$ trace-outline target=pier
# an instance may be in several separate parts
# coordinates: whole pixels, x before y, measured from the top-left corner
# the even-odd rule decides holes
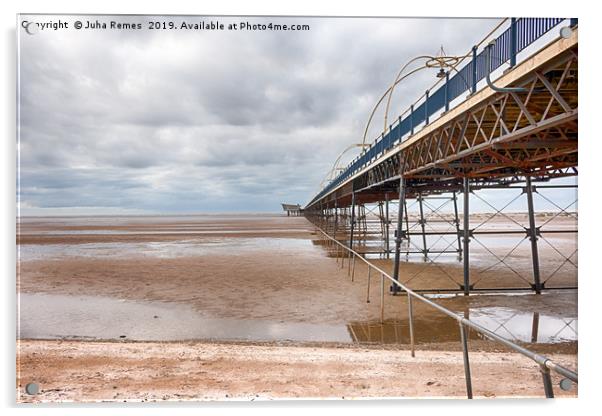
[[[576,19],[516,18],[505,20],[501,34],[483,39],[463,57],[434,56],[425,65],[440,64],[439,81],[391,123],[387,123],[388,103],[383,132],[372,143],[360,142],[361,153],[343,168],[333,167],[334,173],[304,208],[304,214],[317,228],[317,234],[354,280],[360,263],[370,291],[371,277],[380,291],[383,305],[386,283],[390,295],[407,295],[410,337],[413,345],[412,300],[418,300],[457,320],[464,353],[467,397],[472,398],[472,390],[466,332],[469,328],[530,358],[540,366],[546,397],[554,397],[549,370],[559,372],[572,381],[577,381],[577,374],[494,333],[424,297],[424,293],[470,294],[493,292],[529,292],[536,293],[577,288],[577,249],[558,248],[561,238],[577,238],[576,183],[558,182],[559,178],[576,178],[578,174],[578,29]],[[558,190],[575,194],[569,206],[555,199]],[[383,104],[403,77],[398,76],[377,104]],[[547,44],[539,46],[538,40],[552,30],[559,34]],[[440,271],[441,279],[424,281],[425,270]],[[500,254],[496,247],[513,238],[509,251]],[[378,259],[393,259],[392,270],[385,270]],[[461,265],[459,276],[449,264],[451,259]],[[476,203],[487,208],[484,212],[475,212],[470,208]],[[503,204],[492,202],[492,195],[500,193]],[[527,271],[517,264],[527,258],[530,264]],[[511,208],[519,205],[527,208],[519,213]],[[518,55],[530,46],[531,54]],[[542,205],[553,208],[543,213]],[[548,263],[547,256],[559,256]],[[472,257],[477,251],[479,262]]]

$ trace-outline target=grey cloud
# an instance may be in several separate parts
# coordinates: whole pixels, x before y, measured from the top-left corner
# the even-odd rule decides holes
[[[370,110],[405,61],[416,55],[436,53],[442,42],[449,53],[463,53],[497,22],[490,19],[394,19],[244,18],[249,21],[311,24],[310,32],[199,32],[177,31],[90,32],[56,31],[21,37],[20,85],[21,135],[20,195],[25,207],[69,207],[94,206],[157,211],[178,211],[277,210],[279,201],[304,202],[310,199],[342,148],[360,140]],[[435,81],[432,71],[425,71],[400,86],[393,99],[393,117]],[[381,128],[383,114],[379,114],[369,134],[372,140]],[[149,17],[116,17],[102,19],[147,22]],[[240,18],[219,18],[226,23]]]

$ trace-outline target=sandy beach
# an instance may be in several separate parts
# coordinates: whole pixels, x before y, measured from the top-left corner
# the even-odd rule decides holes
[[[19,400],[24,402],[41,401],[151,401],[174,400],[259,400],[297,398],[333,398],[340,399],[394,397],[446,397],[465,398],[465,385],[461,353],[450,351],[419,351],[414,359],[408,351],[360,347],[325,347],[208,343],[117,343],[57,341],[23,341],[20,346],[23,358],[20,364]],[[471,356],[475,397],[542,397],[541,376],[532,361],[515,354],[474,352]],[[42,394],[32,397],[23,393],[23,382],[33,376],[43,387]],[[571,392],[556,389],[560,397],[577,395],[575,386]],[[572,358],[565,355],[553,355],[560,361]],[[560,377],[553,377],[556,386]]]
[[[263,399],[294,397],[464,397],[464,378],[456,324],[422,304],[415,304],[418,350],[416,360],[408,355],[406,297],[385,295],[385,325],[380,325],[379,279],[371,279],[369,304],[367,270],[358,264],[353,281],[345,268],[320,244],[314,227],[304,218],[273,216],[200,217],[60,218],[29,218],[21,224],[18,239],[20,257],[18,287],[23,295],[21,330],[26,333],[18,343],[18,401],[101,401]],[[509,305],[508,296],[441,297],[437,302],[481,323],[501,327],[502,336],[513,337],[540,352],[553,355],[561,363],[576,369],[576,291],[564,291],[533,295],[514,296]],[[530,361],[469,334],[475,397],[542,396],[541,375]],[[438,267],[413,261],[402,264],[402,276],[413,277],[413,287],[440,285],[447,280]],[[226,327],[224,331],[243,335],[230,341],[178,328],[196,320],[202,324]],[[41,385],[41,393],[33,397],[23,393],[23,385],[33,380]],[[568,273],[556,278],[560,285],[575,285],[577,276]],[[490,287],[515,282],[511,273],[491,282]],[[457,260],[444,263],[447,273],[462,273]],[[534,339],[530,331],[536,316],[540,329]],[[382,267],[391,268],[391,260],[375,259]],[[557,395],[576,395],[576,388],[565,393],[556,388]],[[47,309],[44,315],[35,315],[43,302]],[[65,297],[89,304],[63,302]],[[63,324],[67,311],[72,325]],[[565,244],[569,249],[574,242],[567,238]],[[527,262],[521,273],[529,273]]]

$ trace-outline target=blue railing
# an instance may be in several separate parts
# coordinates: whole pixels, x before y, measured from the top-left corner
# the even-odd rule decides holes
[[[311,205],[368,164],[395,145],[401,142],[404,137],[413,132],[417,126],[424,122],[428,122],[429,117],[444,108],[449,110],[449,103],[467,91],[476,92],[477,83],[486,77],[487,73],[485,49],[478,54],[475,46],[472,52],[472,56],[469,62],[452,76],[446,77],[446,82],[432,94],[426,93],[424,101],[417,107],[411,107],[408,115],[404,118],[399,118],[390,128],[388,133],[383,135],[371,145],[368,149],[355,159],[331,182],[318,193],[307,206]],[[512,18],[510,27],[498,36],[491,51],[491,62],[490,73],[508,62],[512,68],[516,64],[516,55],[541,37],[551,29],[566,19],[562,18]],[[576,25],[576,19],[571,19],[571,25]]]

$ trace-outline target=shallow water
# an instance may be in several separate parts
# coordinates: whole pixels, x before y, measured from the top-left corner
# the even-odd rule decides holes
[[[20,235],[50,235],[54,236],[69,235],[164,235],[183,234],[188,235],[193,234],[204,235],[254,233],[252,234],[271,233],[289,233],[299,231],[291,228],[248,229],[235,229],[229,230],[216,227],[214,229],[191,229],[187,227],[196,227],[189,225],[183,225],[177,228],[165,228],[151,231],[145,230],[109,230],[99,229],[67,230],[37,231],[21,232]],[[204,227],[211,228],[213,227]]]
[[[130,215],[102,216],[98,215],[90,216],[48,216],[44,217],[26,216],[19,218],[19,222],[23,225],[49,225],[56,227],[63,225],[66,226],[83,226],[98,225],[102,226],[129,225],[142,223],[163,224],[184,223],[207,223],[214,224],[219,222],[230,223],[236,220],[242,220],[246,222],[253,221],[264,221],[267,219],[278,219],[285,220],[287,217],[280,214],[262,214],[256,213],[224,214],[220,214],[172,215]]]
[[[312,318],[312,323],[301,323],[281,320],[278,314],[260,313],[264,319],[239,319],[215,317],[202,313],[203,305],[196,305],[199,311],[186,304],[149,301],[135,301],[93,296],[76,296],[57,294],[25,293],[20,296],[19,336],[25,338],[123,339],[156,341],[198,339],[264,341],[288,340],[297,341],[379,343],[409,343],[409,331],[407,320],[388,320],[384,322],[344,322],[345,314],[341,314],[339,323],[331,321],[322,324],[322,315]],[[197,216],[191,217],[133,217],[30,219],[30,224],[47,224],[36,234],[153,234],[187,232],[206,234],[173,241],[162,241],[162,236],[151,242],[104,242],[81,244],[22,244],[18,246],[20,261],[55,260],[74,258],[117,260],[136,257],[157,258],[176,258],[257,253],[261,256],[266,250],[277,255],[302,256],[309,262],[327,256],[329,252],[322,242],[305,238],[283,238],[210,236],[214,229],[223,234],[242,231],[258,232],[289,231],[286,217],[273,218],[270,226],[278,225],[272,229],[254,224],[251,230],[232,223],[232,219],[263,220],[267,217]],[[577,340],[576,293],[563,292],[536,296],[512,294],[487,296],[481,295],[467,297],[450,295],[435,295],[438,303],[508,339],[529,343],[557,343]],[[456,320],[428,310],[415,313],[414,331],[417,344],[457,341],[460,337]],[[505,255],[523,236],[483,236],[479,239],[491,249]],[[471,249],[471,266],[484,267],[496,259],[474,240]],[[529,241],[525,240],[514,254],[513,265],[526,261],[526,270],[530,270],[529,258],[520,250],[530,253]],[[456,254],[438,255],[431,259],[441,263],[460,265]],[[454,248],[457,242],[454,236],[446,236],[442,248]],[[548,237],[551,243],[567,244],[567,237]],[[100,225],[99,229],[78,230],[73,227],[77,225]],[[403,260],[411,262],[425,262],[418,253]],[[110,226],[119,224],[138,229],[111,230]],[[413,238],[411,248],[420,249],[421,241]],[[473,330],[469,335],[473,340],[480,337]]]
[[[53,339],[60,338],[93,339],[125,339],[143,341],[164,341],[202,339],[229,340],[264,341],[286,340],[299,341],[349,342],[350,338],[345,327],[340,325],[324,325],[256,320],[245,320],[211,317],[204,315],[185,305],[160,302],[138,302],[91,296],[77,296],[22,293],[20,297],[20,311],[18,337],[23,338]]]
[[[506,308],[476,308],[469,311],[470,320],[503,337],[516,342],[551,344],[565,342],[577,341],[577,318],[562,318],[543,314],[522,312]],[[353,341],[363,343],[369,342],[387,344],[406,344],[410,342],[409,326],[407,321],[388,320],[383,323],[377,322],[355,322],[348,325]],[[425,320],[415,316],[414,327],[414,335],[416,344],[450,342],[459,341],[460,334],[458,324],[454,319],[442,316],[436,320]],[[486,339],[475,331],[469,330],[469,339]]]
[[[55,339],[65,338],[86,339],[125,339],[143,341],[209,340],[282,341],[350,342],[365,343],[401,344],[409,343],[409,330],[407,321],[363,322],[351,322],[347,324],[318,324],[249,319],[216,318],[205,315],[185,305],[161,302],[142,302],[91,296],[77,296],[22,293],[20,298],[18,338]],[[498,307],[472,307],[459,313],[492,331],[514,341],[541,343],[555,343],[577,340],[577,317],[562,317]],[[429,315],[426,319],[418,315],[414,322],[415,341],[419,344],[457,341],[459,337],[458,325],[454,319],[440,315]],[[468,336],[473,339],[481,338],[476,332],[471,331]]]
[[[23,244],[18,246],[20,261],[62,259],[69,257],[118,258],[140,256],[166,258],[187,257],[220,254],[235,254],[242,251],[248,252],[268,250],[307,251],[315,249],[309,240],[288,238],[203,238],[161,242],[117,242],[74,244]]]

